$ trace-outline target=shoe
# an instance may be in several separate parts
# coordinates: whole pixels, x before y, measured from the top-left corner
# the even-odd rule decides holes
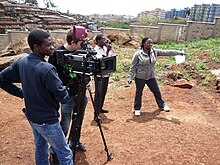
[[[100,113],[108,113],[108,111],[103,109],[102,109],[101,108]]]
[[[48,150],[48,155],[49,153],[50,157],[49,159],[51,164],[55,165],[59,165],[59,161],[57,156],[55,152],[54,151],[51,146],[50,146]]]
[[[170,108],[166,105],[162,108],[160,109],[166,111],[164,112],[169,112],[170,110]]]
[[[140,110],[135,110],[134,113],[135,116],[140,116],[141,113]]]
[[[102,119],[98,116],[96,117],[94,117],[94,121],[100,120]]]
[[[51,156],[51,160],[53,163],[53,165],[59,165],[59,161],[56,154],[55,153],[50,155]]]
[[[79,143],[81,142],[77,143],[76,148],[77,151],[81,152],[85,152],[86,150],[85,146],[81,143]],[[72,151],[74,148],[74,144],[72,143],[70,143],[69,146]]]
[[[22,112],[25,114],[26,109],[24,108],[22,108]]]
[[[85,152],[86,150],[85,146],[81,143],[78,143],[76,147],[76,149],[80,152]]]

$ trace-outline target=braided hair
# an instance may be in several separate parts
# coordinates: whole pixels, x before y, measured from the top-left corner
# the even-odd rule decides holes
[[[151,38],[146,37],[142,39],[141,45],[141,49],[145,48],[144,47],[144,43],[149,39]]]

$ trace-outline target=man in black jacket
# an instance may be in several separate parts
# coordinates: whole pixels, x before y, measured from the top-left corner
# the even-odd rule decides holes
[[[13,95],[24,99],[26,109],[25,114],[32,128],[34,137],[35,147],[35,157],[37,165],[49,165],[48,154],[48,143],[52,146],[57,155],[60,164],[64,164],[73,165],[72,153],[68,146],[64,135],[62,130],[58,119],[59,117],[59,102],[64,103],[68,103],[69,97],[67,90],[62,86],[62,82],[59,78],[56,71],[55,67],[45,61],[45,55],[50,56],[52,55],[53,49],[52,41],[49,33],[42,30],[33,30],[28,36],[28,43],[32,51],[29,55],[22,57],[16,61],[10,66],[3,70],[0,74],[0,87],[4,90]],[[22,88],[17,87],[12,83],[22,83]]]

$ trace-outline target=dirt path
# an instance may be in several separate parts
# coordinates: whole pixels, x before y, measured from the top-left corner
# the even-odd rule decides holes
[[[122,87],[118,88],[110,87],[106,100],[105,109],[109,110],[109,113],[100,117],[103,119],[102,126],[109,151],[112,152],[114,159],[106,164],[113,165],[159,165],[163,164],[206,165],[220,165],[220,94],[215,94],[202,92],[195,87],[191,89],[183,89],[167,86],[161,88],[164,100],[171,107],[171,111],[168,113],[158,110],[154,99],[151,93],[145,88],[143,100],[143,105],[141,117],[134,117],[132,113],[132,108],[134,96],[134,86],[126,88]],[[0,144],[0,165],[30,165],[34,164],[34,147],[31,129],[26,119],[21,110],[23,106],[23,101],[12,96],[0,89],[0,133],[1,137]],[[91,105],[91,100],[89,99],[82,130],[82,135],[81,140],[88,150],[84,153],[77,153],[76,158],[76,165],[103,165],[106,161],[106,154],[99,130],[96,124],[93,120],[93,109]]]

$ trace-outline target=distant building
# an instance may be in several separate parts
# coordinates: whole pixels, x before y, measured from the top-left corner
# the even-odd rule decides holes
[[[215,4],[209,5],[211,4],[204,4],[200,5],[196,4],[190,9],[190,20],[194,21],[207,22],[213,22],[215,17],[220,16],[220,4]]]
[[[96,20],[96,22],[105,22],[120,23],[129,23],[134,21],[135,20],[136,20],[134,16],[127,15],[123,15],[107,14],[103,14],[105,15],[99,14],[92,14],[94,15],[89,15],[88,17],[93,20]]]
[[[208,20],[208,22],[213,22],[214,21],[214,17],[220,17],[220,4],[212,4],[212,6],[210,8]]]
[[[206,22],[213,22],[215,17],[220,16],[220,4],[211,4],[213,5],[208,4],[204,4],[200,5],[196,4],[193,7],[189,8],[185,8],[182,10],[176,10],[175,8],[170,10],[171,11],[166,11],[166,13],[165,18],[168,19],[181,18],[185,18],[193,21]]]
[[[165,15],[166,11],[163,9],[157,8],[154,10],[150,11],[151,14],[155,16],[160,20],[161,19],[165,19]]]
[[[188,8],[180,9],[182,10],[177,10],[174,8],[175,9],[171,9],[171,10],[166,12],[165,17],[165,19],[169,19],[180,18],[187,18],[188,10]]]
[[[165,19],[165,17],[166,11],[164,9],[156,8],[155,10],[147,11],[142,12],[138,14],[138,17],[150,15],[156,17],[159,21],[161,19]]]

